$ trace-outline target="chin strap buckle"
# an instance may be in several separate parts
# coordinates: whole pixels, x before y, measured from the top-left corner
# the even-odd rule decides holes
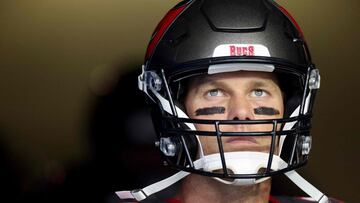
[[[144,191],[140,189],[141,190],[125,191],[120,191],[116,192],[116,196],[117,195],[121,198],[119,199],[126,200],[132,200],[141,201],[147,198],[148,197]]]
[[[138,201],[141,201],[147,198],[147,197],[146,193],[142,190],[141,189],[139,190],[135,190],[131,191],[132,196]]]

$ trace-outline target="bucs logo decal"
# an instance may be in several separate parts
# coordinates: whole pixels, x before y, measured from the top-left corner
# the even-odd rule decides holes
[[[213,56],[213,57],[230,56],[270,56],[270,54],[268,48],[263,45],[259,44],[223,44],[218,46],[214,49]]]

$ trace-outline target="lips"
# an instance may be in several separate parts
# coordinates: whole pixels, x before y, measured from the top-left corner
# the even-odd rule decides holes
[[[259,144],[255,138],[254,137],[244,136],[235,136],[237,137],[232,137],[226,140],[226,143],[233,144],[237,143],[248,144]]]
[[[268,152],[270,149],[270,143],[263,140],[253,136],[237,136],[235,137],[231,137],[225,140],[223,140],[224,146],[223,144],[224,150],[224,151],[228,152],[241,151],[249,151],[264,152]]]

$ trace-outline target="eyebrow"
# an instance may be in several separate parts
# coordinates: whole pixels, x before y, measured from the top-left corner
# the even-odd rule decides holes
[[[219,87],[227,87],[229,86],[225,83],[221,81],[215,80],[209,77],[200,76],[200,77],[194,80],[193,81],[191,84],[196,87],[196,92],[197,92],[202,89],[202,87],[206,85],[210,86]]]
[[[225,87],[229,86],[225,83],[221,81],[215,80],[210,77],[206,77],[202,76],[195,80],[194,79],[193,85],[200,87],[196,89],[200,89],[201,86],[204,85],[223,86]],[[254,80],[256,81],[252,81],[247,84],[249,86],[251,86],[255,88],[266,87],[273,88],[271,89],[276,89],[276,85],[277,87],[278,85],[277,81],[274,81],[270,79],[260,79],[258,78]],[[268,81],[270,82],[265,82]]]
[[[223,88],[225,89],[230,87],[227,83],[212,77],[211,75],[200,75],[192,79],[188,85],[193,87],[196,93],[200,92],[202,89],[207,87],[208,86],[213,86],[216,88]],[[255,77],[254,79],[245,84],[245,87],[249,87],[257,89],[265,88],[271,91],[275,91],[278,87],[280,88],[277,78],[270,78],[264,77],[266,78],[260,77]]]
[[[250,85],[253,86],[255,88],[265,87],[273,89],[276,89],[277,85],[278,86],[277,82],[276,82],[272,80],[257,80],[259,81],[254,81],[253,84]],[[271,81],[269,82],[264,82],[266,81]]]

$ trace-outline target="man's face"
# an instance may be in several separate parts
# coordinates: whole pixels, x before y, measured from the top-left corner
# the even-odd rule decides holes
[[[267,119],[282,118],[284,109],[283,102],[283,97],[276,78],[273,73],[243,71],[217,74],[196,77],[189,82],[188,92],[185,101],[185,105],[186,111],[190,118],[197,119],[222,120],[248,120]],[[271,140],[271,136],[223,136],[222,141],[223,147],[225,152],[240,151],[256,151],[269,152]],[[239,132],[272,131],[274,125],[270,124],[259,124],[249,125],[220,125],[219,128],[221,132]],[[204,136],[199,136],[205,155],[207,155],[220,152],[216,137]],[[198,131],[215,131],[215,125],[195,124]]]

